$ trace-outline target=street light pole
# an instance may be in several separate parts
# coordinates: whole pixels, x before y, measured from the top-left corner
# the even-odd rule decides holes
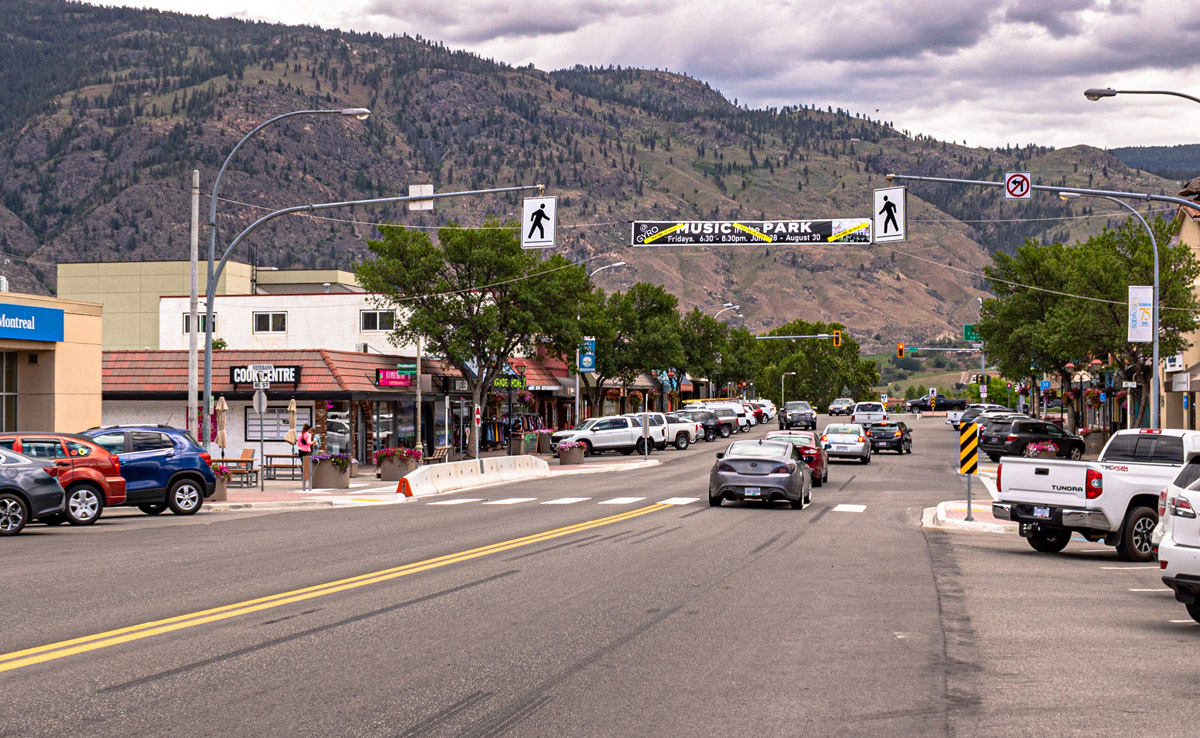
[[[719,318],[720,315],[731,310],[739,310],[741,306],[735,305],[728,305],[721,310],[714,314],[714,319]]]
[[[1097,195],[1129,210],[1145,229],[1151,241],[1154,254],[1154,268],[1152,301],[1153,365],[1151,384],[1150,427],[1160,428],[1159,398],[1160,394],[1159,365],[1160,356],[1159,345],[1159,315],[1160,311],[1159,282],[1160,263],[1157,242],[1153,231],[1144,218],[1134,207],[1123,201],[1107,195]],[[1066,200],[1079,198],[1077,193],[1062,193],[1059,197]]]
[[[205,347],[204,394],[205,413],[212,403],[212,327],[215,301],[211,298],[225,266],[234,249],[250,234],[262,226],[284,215],[307,213],[354,206],[393,204],[418,200],[436,200],[470,195],[489,194],[535,190],[544,191],[544,185],[526,185],[490,189],[391,197],[301,205],[280,209],[267,214],[252,223],[233,240],[222,254],[207,285],[206,316],[207,327]]]
[[[783,412],[786,404],[785,397],[785,393],[784,378],[787,376],[793,376],[797,374],[794,370],[790,372],[785,372],[781,374],[781,395],[780,412]]]
[[[580,367],[581,349],[577,345],[576,356],[575,387],[575,425],[580,424],[581,406],[581,387],[580,382],[581,376]],[[600,267],[590,272],[588,276],[589,280],[596,274],[606,269],[623,267],[627,265],[625,261],[621,261]],[[581,315],[577,312],[577,326],[581,319]]]
[[[220,185],[227,167],[234,156],[246,142],[258,132],[271,124],[287,118],[305,115],[339,115],[364,121],[372,112],[365,108],[298,110],[282,114],[269,119],[258,125],[242,137],[226,157],[214,181],[210,202],[210,215],[208,224],[210,235],[206,281],[206,290],[205,299],[207,304],[205,334],[205,407],[200,415],[206,415],[210,412],[211,390],[211,347],[213,328],[212,305],[214,297],[214,267],[216,252],[216,237],[217,233],[216,210]],[[192,314],[190,318],[192,322],[191,331],[196,332],[196,315]],[[203,433],[205,450],[209,448],[208,435]],[[189,386],[195,386],[195,377],[189,374]],[[193,262],[193,270],[197,266]]]

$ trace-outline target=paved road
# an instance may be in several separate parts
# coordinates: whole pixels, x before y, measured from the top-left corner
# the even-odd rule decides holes
[[[991,735],[1070,734],[1193,735],[1196,629],[1166,593],[1153,570],[1130,568],[1093,544],[1073,544],[1060,556],[1037,555],[1016,537],[921,530],[921,509],[963,494],[952,467],[957,439],[938,417],[916,422],[914,455],[877,455],[871,464],[839,463],[806,510],[746,503],[709,508],[703,498],[715,443],[659,454],[662,467],[498,487],[401,505],[269,514],[219,513],[105,520],[90,529],[34,527],[4,542],[5,618],[0,637],[0,678],[6,697],[0,735],[376,736]]]

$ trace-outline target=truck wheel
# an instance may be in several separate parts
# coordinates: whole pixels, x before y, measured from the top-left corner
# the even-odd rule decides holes
[[[646,453],[647,447],[646,443],[644,439],[639,439],[636,443],[636,453],[640,455],[644,455]]]
[[[1062,551],[1067,545],[1070,539],[1070,530],[1058,528],[1056,529],[1043,529],[1031,532],[1027,539],[1031,547],[1037,551],[1045,553],[1057,553]]]
[[[732,433],[731,427],[723,423],[720,427],[720,436],[723,438],[728,438]]]
[[[711,442],[715,440],[717,435],[716,431],[715,431],[710,428],[705,430],[705,442]]]
[[[1200,623],[1200,601],[1185,605],[1188,613],[1196,622]]]
[[[1157,524],[1158,520],[1156,511],[1147,507],[1134,507],[1127,514],[1120,535],[1120,539],[1116,547],[1118,555],[1121,559],[1132,562],[1147,562],[1153,560],[1153,552],[1152,533]]]
[[[686,433],[678,434],[674,444],[677,449],[682,451],[687,449],[689,445],[689,440]]]

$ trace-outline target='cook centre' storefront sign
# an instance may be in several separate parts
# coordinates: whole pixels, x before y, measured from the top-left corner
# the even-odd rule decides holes
[[[60,342],[64,340],[64,310],[21,305],[0,303],[0,338],[39,341]]]
[[[271,384],[289,384],[295,386],[299,385],[302,366],[297,365],[274,365],[268,379]],[[251,384],[258,378],[252,374],[249,364],[244,366],[230,366],[230,381],[232,385]]]

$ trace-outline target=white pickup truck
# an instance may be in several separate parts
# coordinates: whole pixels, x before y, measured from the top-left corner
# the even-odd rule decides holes
[[[1153,532],[1157,525],[1160,494],[1176,476],[1184,462],[1200,454],[1200,431],[1149,429],[1119,431],[1108,441],[1097,462],[1054,459],[1005,457],[997,471],[998,500],[992,504],[994,517],[1020,523],[1020,533],[1036,551],[1056,553],[1064,549],[1075,531],[1089,540],[1115,546],[1122,560],[1145,562],[1154,556]]]
[[[609,450],[615,450],[627,455],[635,451],[641,455],[648,441],[643,436],[643,429],[639,418],[619,416],[587,419],[573,429],[553,433],[551,437],[551,448],[556,451],[559,444],[568,441],[583,443],[586,456]],[[656,445],[652,435],[647,450],[652,450]],[[665,438],[665,419],[659,433]]]

